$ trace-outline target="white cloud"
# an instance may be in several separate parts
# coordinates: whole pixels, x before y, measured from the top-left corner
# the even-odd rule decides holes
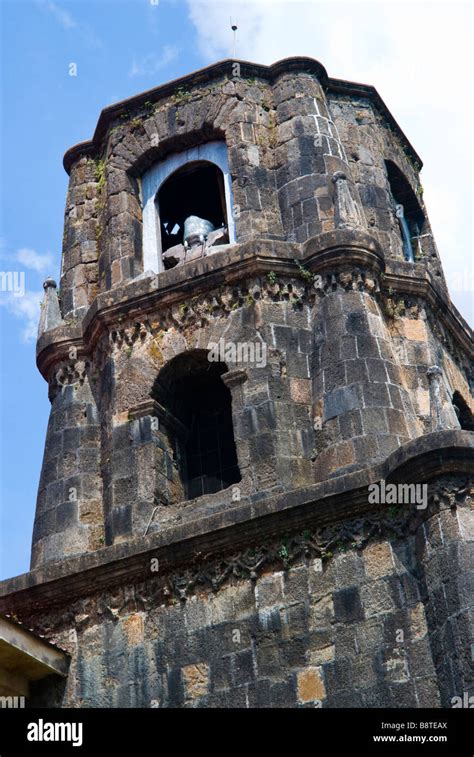
[[[30,269],[40,272],[49,269],[53,266],[53,259],[50,252],[43,254],[38,253],[34,249],[25,247],[18,250],[17,257],[18,262]]]
[[[74,30],[84,41],[88,45],[94,48],[98,48],[102,47],[102,42],[94,30],[89,24],[80,22],[68,11],[58,3],[52,1],[54,0],[35,0],[36,4],[42,9],[47,12],[67,31]]]
[[[40,313],[40,304],[44,293],[40,291],[34,291],[32,292],[27,292],[21,297],[17,297],[11,292],[0,292],[0,306],[4,307],[14,316],[22,321],[21,337],[23,342],[28,342],[36,340]]]
[[[69,12],[51,0],[38,0],[38,4],[53,15],[63,28],[68,29],[74,28],[78,26],[76,21]]]
[[[473,86],[472,75],[471,4],[463,2],[381,2],[359,2],[279,0],[188,0],[188,12],[197,34],[197,45],[206,63],[232,56],[232,36],[229,17],[238,25],[236,58],[267,64],[289,56],[307,56],[316,58],[325,66],[330,76],[374,85],[424,162],[421,175],[428,212],[448,281],[472,266],[472,136],[472,119],[470,97]],[[472,317],[466,306],[467,296],[459,296],[456,288],[451,292],[453,300],[466,318]]]
[[[151,53],[142,57],[138,61],[134,58],[129,73],[129,77],[144,76],[152,75],[158,72],[178,57],[180,50],[179,48],[173,45],[165,45],[161,54]]]

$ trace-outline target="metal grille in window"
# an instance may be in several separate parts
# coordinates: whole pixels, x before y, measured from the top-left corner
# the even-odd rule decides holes
[[[410,262],[414,262],[421,249],[420,244],[420,238],[424,231],[425,223],[425,216],[419,202],[408,181],[396,164],[386,159],[385,163],[389,183],[402,236],[404,257]]]
[[[178,496],[190,499],[222,490],[241,480],[233,429],[231,392],[221,378],[228,368],[223,362],[209,362],[207,350],[190,350],[173,358],[161,371],[155,382],[152,395],[165,412],[164,419],[168,441],[172,449],[174,464],[167,477],[171,481],[175,473],[179,473],[179,482],[173,481],[173,491],[180,489]]]
[[[190,421],[190,433],[186,445],[186,485],[188,499],[219,491],[240,480],[232,423],[231,409],[227,388],[212,381],[209,386],[197,393],[198,406],[192,409]]]

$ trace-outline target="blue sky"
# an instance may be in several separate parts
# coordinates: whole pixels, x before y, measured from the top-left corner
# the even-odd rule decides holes
[[[91,137],[102,107],[232,54],[229,16],[238,23],[237,57],[267,64],[289,55],[309,55],[320,60],[332,76],[374,84],[425,162],[422,178],[427,206],[454,301],[467,320],[472,320],[472,107],[469,98],[472,87],[472,11],[469,3],[376,2],[366,3],[276,1],[230,2],[219,0],[0,0],[2,47],[1,72],[2,132],[1,137],[0,270],[25,273],[26,292],[24,298],[0,291],[1,498],[0,503],[0,579],[27,571],[36,494],[49,409],[46,384],[35,367],[35,334],[43,281],[49,274],[58,280],[67,177],[62,167],[62,154],[73,144]],[[70,64],[76,64],[78,76],[70,76]]]

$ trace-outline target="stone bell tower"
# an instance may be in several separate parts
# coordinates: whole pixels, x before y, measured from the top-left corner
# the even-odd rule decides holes
[[[47,279],[37,350],[38,368],[48,383],[51,409],[34,526],[31,573],[3,593],[19,615],[35,607],[36,623],[72,656],[69,679],[58,703],[97,706],[291,706],[445,706],[472,686],[466,572],[468,562],[469,472],[473,457],[472,334],[449,298],[420,183],[421,160],[373,87],[330,78],[321,64],[309,58],[288,58],[269,67],[226,60],[102,110],[93,139],[70,148],[63,161],[69,177],[60,286]],[[425,507],[369,501],[368,486],[379,481],[428,487]],[[44,688],[38,695],[49,704],[53,698]],[[119,658],[129,666],[123,681]]]

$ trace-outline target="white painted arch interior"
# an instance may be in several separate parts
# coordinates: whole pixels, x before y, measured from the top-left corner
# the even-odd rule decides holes
[[[205,161],[215,164],[222,172],[224,180],[225,197],[229,239],[230,244],[235,242],[235,225],[233,217],[233,206],[231,178],[228,163],[226,142],[222,141],[211,141],[178,153],[173,154],[150,167],[143,175],[141,179],[141,187],[143,210],[143,271],[151,271],[158,273],[164,270],[161,252],[161,238],[160,223],[156,200],[157,193],[162,185],[173,173],[186,164],[196,161]]]

